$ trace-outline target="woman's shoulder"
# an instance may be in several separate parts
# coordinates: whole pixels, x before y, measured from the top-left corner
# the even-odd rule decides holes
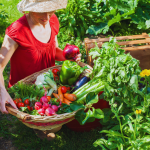
[[[5,34],[9,36],[9,37],[15,41],[17,41],[21,39],[26,33],[25,34],[26,30],[26,26],[28,28],[26,21],[26,16],[25,15],[23,16],[14,22],[8,27],[7,28]]]
[[[59,30],[59,21],[56,15],[54,14],[53,14],[50,19],[50,24],[53,28],[54,29],[56,36],[58,34]]]
[[[26,17],[24,14],[23,16],[11,24],[6,30],[7,31],[11,31],[9,30],[13,31],[11,30],[18,31],[20,32],[22,30],[23,32],[23,28],[26,27],[27,27],[26,18]]]

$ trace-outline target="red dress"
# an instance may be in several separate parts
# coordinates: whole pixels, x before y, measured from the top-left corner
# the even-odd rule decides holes
[[[50,22],[51,30],[51,35],[50,39],[48,43],[43,43],[36,39],[32,33],[29,26],[25,15],[10,25],[6,30],[6,34],[12,39],[19,45],[10,60],[11,67],[10,74],[10,78],[8,87],[10,87],[17,82],[22,79],[32,74],[41,70],[55,65],[56,44],[55,39],[55,35],[57,35],[59,30],[59,22],[55,14],[53,15],[52,15],[49,21]]]

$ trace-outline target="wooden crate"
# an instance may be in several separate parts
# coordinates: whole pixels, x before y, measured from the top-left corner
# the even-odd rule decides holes
[[[121,48],[125,50],[126,53],[130,53],[132,56],[140,61],[140,66],[142,70],[145,69],[150,69],[150,38],[148,34],[144,33],[143,33],[140,35],[123,36],[115,37],[118,42],[116,42]],[[89,57],[89,51],[90,49],[95,47],[95,42],[99,45],[97,46],[101,48],[103,43],[109,41],[109,38],[101,38],[93,39],[85,38],[84,40],[85,44],[87,59],[89,65],[92,66],[93,66],[93,61],[91,57],[90,55]],[[139,45],[140,44],[142,45]]]

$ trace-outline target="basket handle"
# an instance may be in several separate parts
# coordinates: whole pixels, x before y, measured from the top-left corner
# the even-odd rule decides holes
[[[31,116],[29,114],[25,113],[22,112],[18,110],[13,108],[10,104],[6,104],[6,108],[9,113],[15,116],[20,119],[25,121],[30,120],[31,120]]]

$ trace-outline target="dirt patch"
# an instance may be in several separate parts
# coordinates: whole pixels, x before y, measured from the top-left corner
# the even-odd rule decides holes
[[[17,148],[13,146],[12,141],[7,139],[5,139],[2,137],[0,137],[0,150],[17,150]]]

